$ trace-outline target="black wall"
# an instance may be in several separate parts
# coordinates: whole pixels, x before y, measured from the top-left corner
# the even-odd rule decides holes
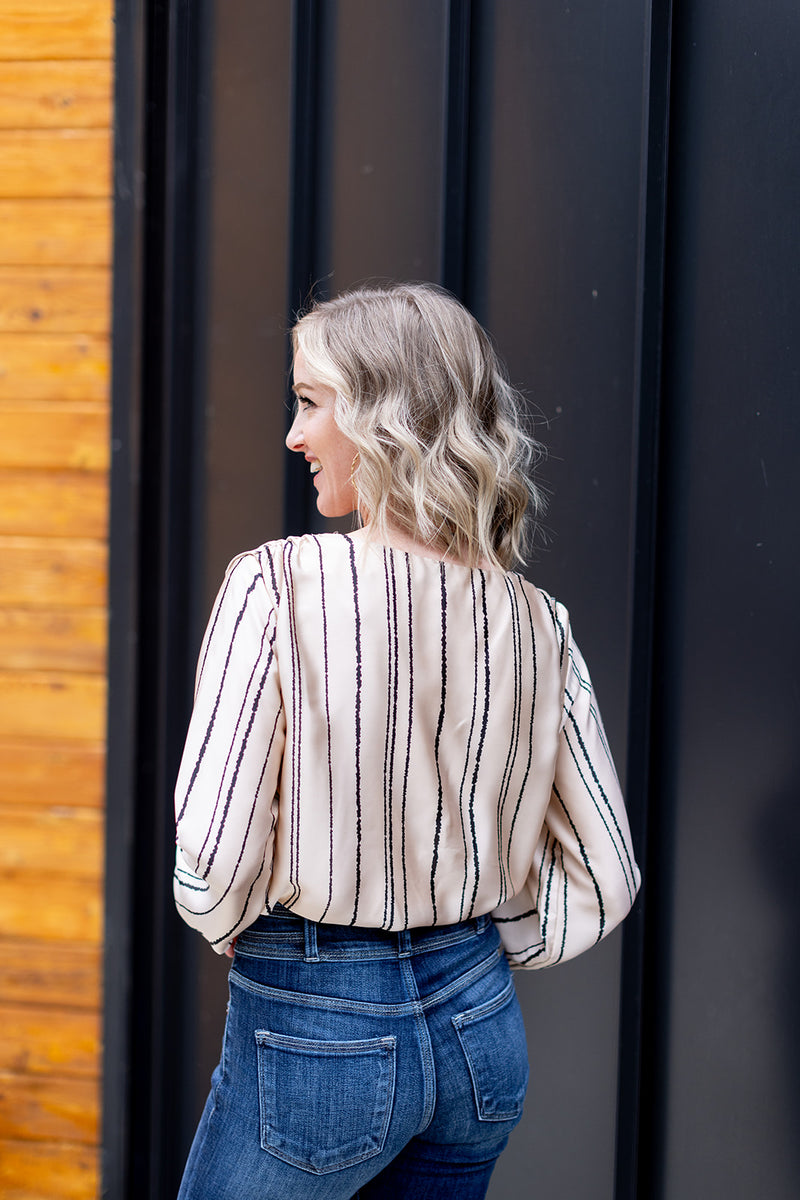
[[[647,886],[623,932],[573,964],[516,977],[529,1033],[532,1079],[525,1120],[496,1171],[490,1196],[661,1200],[793,1198],[800,1188],[797,910],[800,904],[796,668],[798,386],[799,12],[790,1],[687,0],[672,13],[670,3],[492,0],[119,0],[118,31],[117,227],[109,740],[105,1187],[112,1198],[172,1197],[217,1052],[225,1000],[225,965],[180,923],[171,906],[171,791],[190,703],[193,659],[224,566],[235,553],[269,538],[319,525],[305,477],[285,455],[287,326],[312,287],[327,295],[366,278],[427,278],[451,286],[492,332],[551,449],[541,476],[552,497],[531,578],[566,602],[595,679],[626,792]]]

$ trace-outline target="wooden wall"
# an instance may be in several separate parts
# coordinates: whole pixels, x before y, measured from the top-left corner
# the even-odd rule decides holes
[[[111,127],[113,11],[112,0],[0,0],[0,822],[0,1197],[6,1200],[56,1200],[93,1197],[98,1193],[104,758],[111,220]]]

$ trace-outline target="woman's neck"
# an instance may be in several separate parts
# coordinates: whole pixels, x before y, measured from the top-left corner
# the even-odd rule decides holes
[[[423,541],[415,538],[410,534],[391,526],[387,528],[382,537],[367,523],[349,535],[356,541],[384,546],[418,556],[446,562],[467,564],[455,556],[444,554],[441,549]]]

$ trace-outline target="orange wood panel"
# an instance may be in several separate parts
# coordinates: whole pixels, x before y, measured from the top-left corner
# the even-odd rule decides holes
[[[0,1144],[0,1196],[5,1200],[91,1200],[99,1194],[99,1155],[94,1148],[70,1142],[47,1143],[39,1142],[32,1148],[30,1142],[1,1139]]]
[[[44,1001],[62,1011],[76,1009],[87,1009],[94,1012],[99,1011],[100,997],[98,983],[101,967],[101,952],[99,947],[87,944],[46,942],[35,938],[0,937],[0,995],[5,1003],[19,1005],[40,1004]]]
[[[0,872],[40,871],[46,861],[49,877],[69,875],[77,879],[96,881],[102,880],[103,856],[103,816],[92,808],[71,807],[65,796],[64,803],[41,809],[28,809],[0,804],[0,827],[4,830],[0,842]]]
[[[0,1072],[12,1072],[22,1074],[54,1073],[97,1078],[100,1046],[100,1018],[98,1013],[61,1010],[53,1006],[31,1004],[22,1006],[0,1002]]]
[[[48,1141],[66,1139],[89,1145],[98,1139],[98,1084],[92,1080],[54,1075],[21,1077],[7,1072],[0,1072],[0,1127],[5,1138]],[[35,1149],[31,1145],[31,1158],[35,1156]]]
[[[100,401],[107,400],[109,379],[109,343],[106,337],[78,334],[37,333],[29,334],[0,332],[0,399],[17,400]]]
[[[69,942],[83,941],[99,945],[102,935],[102,901],[101,890],[95,882],[65,877],[53,881],[47,888],[43,888],[41,872],[20,872],[13,875],[0,876],[0,931],[6,937],[12,933],[17,937]],[[4,1128],[0,1118],[0,1132]]]
[[[112,5],[106,0],[4,0],[0,7],[0,59],[7,60],[111,58],[113,51],[113,34]]]
[[[18,610],[0,608],[0,667],[15,670],[49,670],[104,673],[106,660],[106,635],[107,619],[105,610],[57,610],[53,612],[26,609]]]
[[[25,264],[105,266],[110,265],[112,241],[110,205],[106,199],[55,199],[0,200],[0,265]]]
[[[32,535],[101,538],[106,535],[108,516],[108,481],[106,475],[74,472],[0,469],[0,534],[18,533]]]
[[[102,808],[104,801],[105,750],[103,744],[29,741],[12,741],[0,738],[0,792],[6,805],[29,805],[75,804],[83,807]]]
[[[111,136],[109,130],[69,130],[0,130],[0,196],[10,198],[29,197],[111,197]]]
[[[38,402],[18,403],[0,401],[0,467],[66,468],[75,470],[106,471],[109,466],[109,412],[107,406],[68,403],[61,405],[54,402]]]
[[[108,127],[111,123],[112,79],[112,63],[108,60],[73,61],[6,62],[0,70],[0,128],[13,129],[54,128],[83,128]]]
[[[0,603],[0,976],[0,1197],[4,1200],[89,1200],[99,1195],[99,1112],[106,624],[109,427],[109,347],[112,241],[112,123],[114,7],[110,0],[0,0]],[[47,863],[47,887],[42,887],[43,862]]]
[[[107,268],[79,267],[0,266],[0,332],[34,332],[108,334],[110,322],[110,273]]]
[[[10,739],[77,740],[99,741],[104,735],[106,686],[104,677],[54,672],[15,671],[0,671],[0,727]]]
[[[104,543],[97,541],[40,537],[0,536],[0,605],[15,608],[27,607],[52,609],[103,606],[107,597],[107,552]]]

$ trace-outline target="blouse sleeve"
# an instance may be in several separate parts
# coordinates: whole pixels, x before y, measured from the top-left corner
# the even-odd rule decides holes
[[[209,620],[198,664],[194,705],[175,791],[176,835],[175,901],[181,917],[207,939],[218,953],[224,953],[235,937],[263,911],[271,869],[279,777],[285,737],[285,721],[275,652],[276,604],[265,579],[258,555],[246,554],[231,563]]]
[[[640,884],[640,872],[634,860],[629,824],[618,779],[586,665],[573,639],[563,608],[566,662],[563,714],[551,797],[526,884],[518,894],[493,914],[512,967],[541,968],[574,957],[597,943],[621,922],[631,908]]]

